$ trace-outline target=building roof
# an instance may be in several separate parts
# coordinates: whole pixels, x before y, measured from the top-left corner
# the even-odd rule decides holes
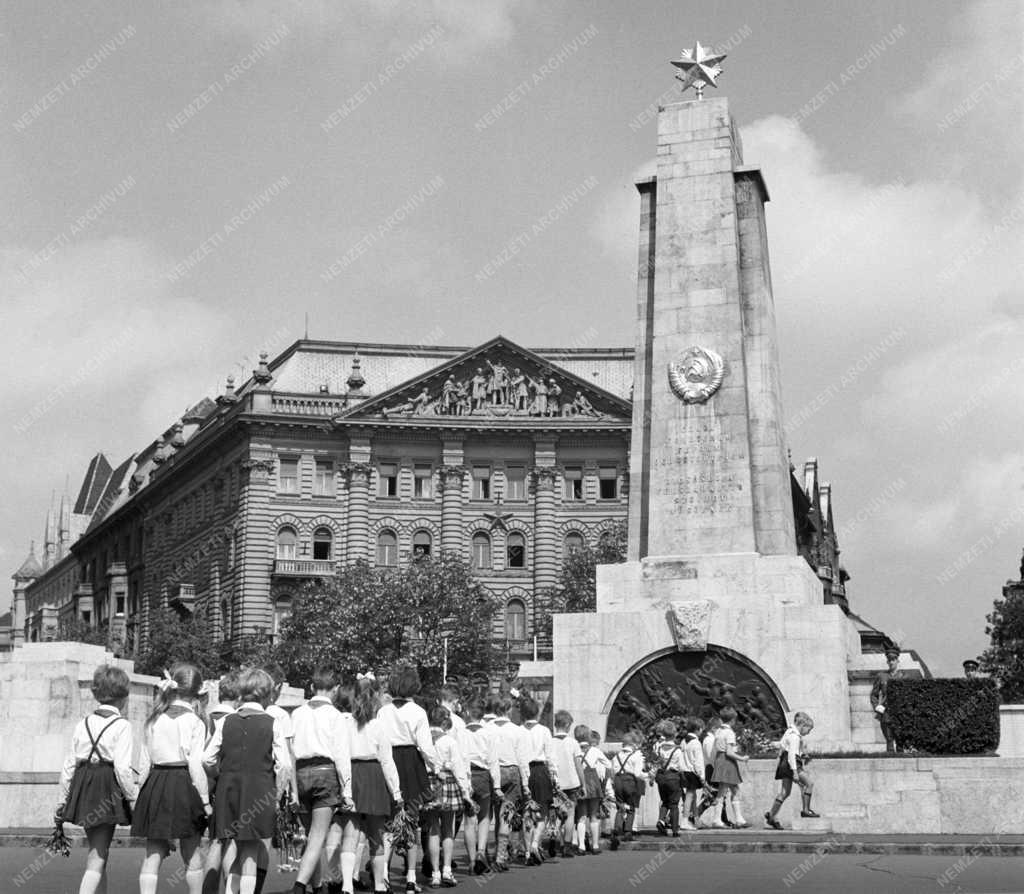
[[[103,491],[108,482],[112,468],[103,453],[97,453],[90,462],[88,468],[73,509],[74,513],[91,515],[102,498]]]
[[[37,558],[35,552],[34,540],[31,545],[29,555],[18,570],[11,576],[16,580],[31,580],[36,578],[43,574],[44,568]]]
[[[127,479],[136,456],[132,455],[118,466],[110,475],[100,501],[86,531],[87,533],[92,531],[107,517],[115,511],[124,502],[128,495]]]
[[[353,361],[358,355],[360,371],[366,382],[361,391],[366,398],[377,396],[418,378],[442,365],[475,349],[475,347],[314,341],[305,339],[298,341],[270,365],[274,378],[270,385],[272,391],[293,394],[319,394],[325,385],[329,394],[345,394],[349,389],[347,381],[352,372]],[[531,348],[532,352],[573,375],[624,400],[629,400],[632,387],[634,352],[632,348]]]

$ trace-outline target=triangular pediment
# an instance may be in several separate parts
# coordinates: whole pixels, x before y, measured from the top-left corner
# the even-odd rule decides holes
[[[342,414],[338,420],[372,419],[378,421],[435,421],[448,424],[494,423],[572,425],[631,421],[631,404],[569,372],[551,360],[499,336]]]

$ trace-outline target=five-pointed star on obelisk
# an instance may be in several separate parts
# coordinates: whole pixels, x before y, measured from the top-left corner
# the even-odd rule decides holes
[[[682,75],[676,75],[677,79],[682,83],[684,90],[693,85],[700,99],[702,95],[703,88],[707,83],[716,86],[715,82],[722,72],[719,63],[726,58],[726,54],[709,54],[706,48],[696,41],[693,50],[681,50],[681,59],[672,61],[673,65],[682,71]]]

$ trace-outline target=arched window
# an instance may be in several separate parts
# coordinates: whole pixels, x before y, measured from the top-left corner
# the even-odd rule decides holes
[[[472,568],[476,570],[483,570],[492,568],[491,557],[491,541],[489,536],[485,533],[481,531],[474,534],[472,538]]]
[[[398,560],[398,546],[397,537],[393,531],[385,530],[379,533],[377,539],[377,565],[390,567],[397,566]]]
[[[510,532],[507,537],[507,568],[525,568],[526,562],[526,541],[524,535],[519,532]]]
[[[279,596],[275,599],[274,608],[272,632],[275,640],[280,633],[284,622],[291,616],[292,610],[292,599],[291,595],[284,594]]]
[[[413,539],[413,556],[414,560],[430,556],[432,545],[432,537],[428,531],[421,530],[414,532]]]
[[[330,528],[326,527],[319,527],[314,531],[313,540],[313,556],[314,560],[331,560],[333,549],[333,534]]]
[[[507,640],[522,641],[526,639],[526,610],[525,603],[519,599],[512,599],[507,603],[505,617],[505,631]]]
[[[565,537],[564,541],[563,556],[566,557],[575,552],[581,551],[584,546],[583,536],[577,532],[570,532]]]
[[[277,559],[295,559],[297,556],[297,533],[293,527],[289,526],[285,526],[279,529],[277,536]]]

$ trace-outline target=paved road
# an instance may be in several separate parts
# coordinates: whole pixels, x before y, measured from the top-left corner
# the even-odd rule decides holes
[[[943,857],[925,856],[777,854],[710,854],[669,852],[610,853],[554,863],[538,868],[514,867],[510,873],[492,877],[460,876],[459,888],[466,894],[485,890],[487,894],[521,894],[525,892],[554,892],[558,894],[618,894],[641,888],[645,894],[697,894],[702,891],[741,894],[870,892],[874,894],[921,892],[1024,893],[1024,857]],[[76,849],[70,858],[50,858],[38,849],[0,847],[0,894],[15,894],[22,891],[38,894],[76,894],[84,860],[84,849]],[[109,894],[130,894],[137,889],[136,877],[142,851],[134,848],[118,848],[113,851]],[[173,856],[163,869],[160,893],[185,894],[184,874],[172,877],[182,864]],[[266,894],[290,892],[293,875],[273,872]]]

